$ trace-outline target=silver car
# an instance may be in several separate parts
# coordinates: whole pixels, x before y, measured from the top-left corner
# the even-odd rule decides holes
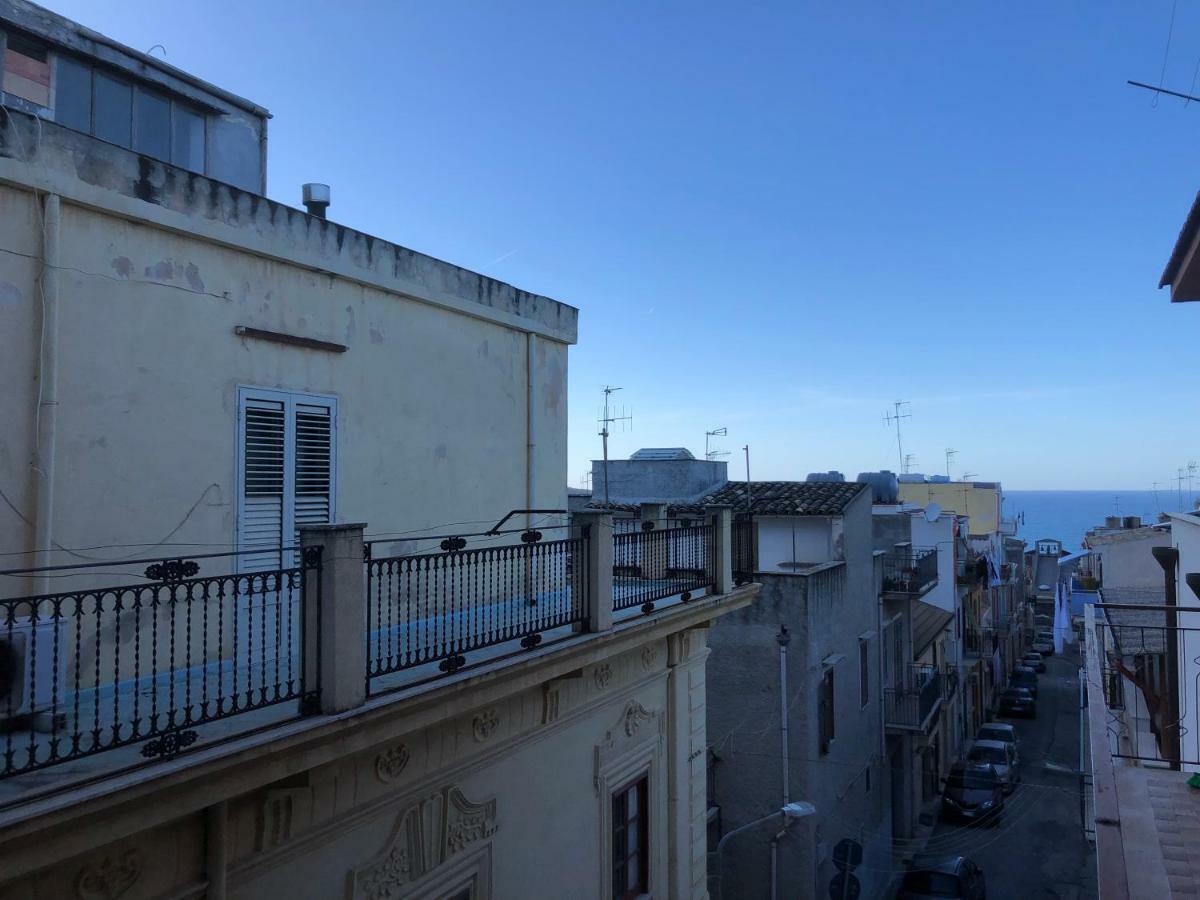
[[[980,726],[976,735],[976,741],[992,741],[1010,744],[1014,749],[1014,755],[1019,767],[1020,764],[1020,746],[1015,727],[1011,723],[989,722]]]
[[[967,754],[967,761],[975,763],[987,763],[995,768],[1005,792],[1010,793],[1014,790],[1019,779],[1019,767],[1015,745],[1006,742],[989,740],[979,740],[972,744]]]

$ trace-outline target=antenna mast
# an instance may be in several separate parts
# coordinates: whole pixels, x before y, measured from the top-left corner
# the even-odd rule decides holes
[[[945,452],[946,466],[946,476],[948,480],[950,478],[952,461],[958,452],[956,449],[946,448]]]
[[[727,427],[720,427],[709,431],[705,432],[706,439],[705,448],[705,459],[711,461],[723,456],[728,456],[730,452],[717,449],[710,449],[710,438],[717,436],[727,436]]]
[[[752,512],[751,484],[750,477],[750,449],[748,444],[741,448],[744,450],[746,463],[746,488],[747,510],[748,514]]]
[[[620,415],[610,414],[610,400],[611,394],[623,388],[607,385],[603,388],[604,398],[603,412],[599,423],[601,429],[599,433],[602,438],[603,446],[603,458],[605,505],[610,504],[609,484],[608,451],[609,425],[618,422],[632,421],[632,415],[626,415],[623,408]]]
[[[893,404],[894,410],[892,413],[885,412],[883,417],[885,426],[889,426],[895,423],[898,452],[901,470],[904,471],[904,460],[905,458],[902,447],[901,432],[901,420],[907,418],[911,418],[911,413],[901,413],[902,406],[910,405],[909,401],[896,400]]]
[[[902,472],[904,474],[909,474],[912,470],[913,465],[917,459],[914,454],[909,453],[904,455],[903,461]]]

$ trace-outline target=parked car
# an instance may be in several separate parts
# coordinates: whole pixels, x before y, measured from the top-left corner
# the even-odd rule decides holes
[[[928,898],[961,898],[965,900],[986,900],[986,890],[984,874],[970,859],[960,856],[941,858],[918,858],[906,874],[896,895],[899,900],[924,900]]]
[[[1028,689],[1035,700],[1038,698],[1038,678],[1036,673],[1033,669],[1023,666],[1016,666],[1010,677],[1010,686]]]
[[[1002,691],[999,703],[999,714],[1003,716],[1017,716],[1031,718],[1036,718],[1036,702],[1031,693],[1027,689],[1018,687],[1010,687]]]
[[[1020,746],[1015,727],[1011,723],[989,722],[980,726],[975,739],[981,741],[998,741],[1009,744],[1013,747],[1019,764],[1020,758]]]
[[[1054,654],[1054,643],[1053,632],[1049,630],[1042,630],[1037,632],[1032,646],[1033,650],[1040,653],[1044,656],[1049,656]]]
[[[995,769],[1006,793],[1012,793],[1020,778],[1020,774],[1015,745],[1006,742],[985,740],[978,740],[971,745],[966,756],[968,762],[991,764]]]
[[[1042,673],[1046,672],[1046,664],[1043,655],[1037,651],[1028,651],[1023,655],[1022,662],[1024,666],[1031,668],[1038,673]]]
[[[947,778],[942,798],[941,813],[944,818],[979,822],[996,820],[1004,809],[1004,792],[1002,782],[995,768],[991,764],[960,761],[954,763]]]

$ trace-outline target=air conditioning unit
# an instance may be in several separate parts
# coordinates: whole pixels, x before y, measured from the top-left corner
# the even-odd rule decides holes
[[[12,718],[31,716],[51,710],[55,695],[60,707],[64,702],[66,656],[68,649],[65,643],[65,622],[60,619],[40,621],[35,625],[30,618],[16,619],[11,629],[4,629],[0,634],[0,721]],[[57,655],[55,649],[56,635],[58,640]]]

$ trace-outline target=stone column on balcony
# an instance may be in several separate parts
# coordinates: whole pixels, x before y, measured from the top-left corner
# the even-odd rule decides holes
[[[728,505],[711,505],[705,507],[705,513],[712,526],[711,566],[713,567],[712,578],[712,590],[715,595],[729,593],[733,587],[732,564],[732,508]]]
[[[612,628],[613,609],[613,517],[610,512],[589,510],[574,513],[571,521],[588,544],[582,582],[584,594],[584,630],[590,632],[606,631]]]
[[[304,675],[306,692],[319,691],[319,711],[323,713],[342,712],[362,705],[366,695],[366,632],[367,624],[364,561],[364,523],[304,526],[299,529],[302,549],[321,548],[321,568],[305,568],[304,613]]]
[[[667,505],[663,503],[641,503],[640,508],[641,532],[644,536],[640,546],[640,563],[642,578],[656,580],[664,578],[669,565]],[[647,524],[654,526],[648,529]]]

